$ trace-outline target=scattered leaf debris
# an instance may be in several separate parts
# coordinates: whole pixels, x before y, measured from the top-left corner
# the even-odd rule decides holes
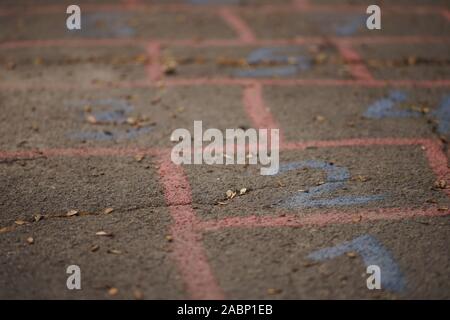
[[[441,189],[446,189],[447,185],[447,184],[446,180],[437,180],[434,184],[435,187]]]
[[[227,199],[233,199],[236,195],[237,194],[236,191],[228,190],[227,189],[226,194]]]
[[[141,162],[145,157],[145,155],[143,154],[136,154],[134,158],[137,162]]]
[[[144,296],[143,292],[139,289],[135,289],[133,292],[133,295],[136,300],[141,300],[145,297]]]
[[[105,214],[109,214],[113,212],[114,210],[114,208],[110,207],[106,208],[105,208],[103,212]]]
[[[33,218],[35,222],[38,222],[44,218],[44,216],[40,214],[37,214],[33,215]]]
[[[270,295],[276,295],[281,293],[282,291],[281,289],[275,288],[269,288],[268,290],[267,288],[267,293]]]
[[[91,114],[87,114],[89,115],[86,115],[86,121],[91,124],[98,124],[98,122],[95,116]]]
[[[113,236],[112,233],[110,233],[103,231],[99,231],[95,233],[97,234],[95,235],[100,236],[111,237]]]
[[[66,214],[67,217],[70,217],[78,215],[79,211],[75,210],[71,209],[73,210],[69,210]]]
[[[122,251],[115,249],[109,249],[108,248],[107,253],[112,254],[118,255],[122,254]]]
[[[113,287],[112,287],[108,289],[108,295],[111,296],[116,296],[118,294],[119,290],[117,288]]]

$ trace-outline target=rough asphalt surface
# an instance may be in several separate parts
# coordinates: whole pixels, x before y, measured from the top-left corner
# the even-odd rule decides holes
[[[396,0],[389,1],[339,0],[197,0],[75,1],[82,10],[82,30],[69,32],[65,26],[67,5],[74,1],[56,0],[0,0],[0,298],[83,299],[165,299],[202,298],[253,299],[355,298],[374,299],[450,299],[450,196],[448,140],[450,136],[450,0]],[[260,176],[258,165],[174,165],[170,160],[171,132],[179,127],[193,130],[193,120],[203,120],[203,128],[279,128],[283,138],[280,154],[281,169],[276,176]],[[382,30],[368,31],[365,26],[366,6],[376,3],[382,7]],[[68,290],[66,268],[72,264],[81,267],[81,290]],[[368,290],[366,266],[377,265],[381,268],[381,290]],[[227,190],[237,191],[239,195],[227,200]]]

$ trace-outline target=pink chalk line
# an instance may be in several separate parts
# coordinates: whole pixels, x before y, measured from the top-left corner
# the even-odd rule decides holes
[[[371,82],[375,80],[370,72],[363,62],[363,60],[357,51],[353,49],[350,45],[340,42],[334,43],[335,44],[339,52],[344,60],[347,64],[353,77],[358,80]]]
[[[306,227],[321,227],[329,225],[353,224],[384,220],[397,220],[424,217],[445,216],[450,215],[450,211],[440,210],[436,208],[418,209],[387,208],[385,209],[375,209],[369,210],[365,209],[357,211],[353,213],[331,210],[324,213],[315,213],[304,216],[300,216],[292,214],[283,214],[276,216],[268,216],[254,215],[242,217],[231,217],[214,220],[205,220],[201,222],[198,227],[204,232],[215,231],[226,228],[245,228],[268,227],[293,227],[297,228]]]
[[[436,80],[357,80],[335,79],[281,79],[227,78],[206,78],[166,78],[160,83],[155,81],[149,82],[148,80],[136,81],[125,81],[98,83],[71,84],[61,83],[42,83],[37,80],[33,82],[18,81],[16,82],[0,82],[0,90],[10,91],[21,90],[59,90],[63,91],[78,90],[108,90],[118,88],[139,88],[158,87],[162,84],[167,87],[190,86],[204,86],[208,85],[217,86],[245,86],[254,84],[270,86],[309,86],[332,87],[338,87],[342,86],[349,87],[364,87],[368,88],[379,87],[413,87],[422,88],[445,87],[450,87],[450,79]]]
[[[165,195],[167,205],[171,216],[173,220],[170,230],[173,240],[173,257],[184,280],[189,297],[195,299],[223,299],[224,295],[213,274],[204,248],[202,244],[202,235],[197,231],[198,222],[194,211],[192,207],[191,190],[190,185],[182,167],[172,163],[169,153],[162,153],[158,158],[159,171],[158,171]]]
[[[254,128],[271,129],[279,129],[280,144],[284,141],[284,136],[280,126],[273,117],[271,112],[269,108],[265,105],[263,95],[262,88],[261,84],[254,83],[249,85],[244,88],[243,97],[243,105],[246,112],[248,116],[251,121]]]
[[[227,23],[229,27],[233,29],[237,34],[240,40],[244,43],[253,43],[256,38],[250,28],[245,21],[238,16],[234,11],[228,8],[224,8],[219,11],[220,17]]]
[[[161,69],[160,58],[160,49],[161,51],[160,44],[157,42],[150,42],[147,46],[147,54],[150,60],[150,61],[146,69],[148,78],[150,82],[150,84],[152,84],[161,79],[162,79],[163,74]]]

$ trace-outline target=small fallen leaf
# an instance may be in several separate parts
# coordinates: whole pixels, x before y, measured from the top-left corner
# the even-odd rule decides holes
[[[0,233],[3,233],[8,231],[8,227],[4,227],[0,228]]]
[[[315,117],[315,121],[320,122],[324,122],[326,120],[324,116],[320,115],[318,115]]]
[[[40,57],[36,57],[33,62],[35,66],[36,65],[42,65],[43,61],[44,60]]]
[[[35,222],[38,222],[43,219],[43,216],[40,214],[37,214],[33,215],[33,217]]]
[[[86,116],[87,123],[88,121],[91,124],[97,124],[98,122],[95,116],[90,114]]]
[[[141,162],[145,157],[145,155],[143,154],[136,154],[134,158],[137,162]]]
[[[94,252],[98,251],[99,247],[100,249],[99,245],[92,245],[89,250],[92,252]]]
[[[439,206],[438,211],[448,211],[449,209],[449,207],[443,206],[444,207],[440,207]]]
[[[122,254],[122,251],[114,249],[109,249],[108,248],[107,253],[119,255]]]
[[[352,251],[351,252],[347,252],[347,257],[351,258],[355,258],[357,255],[357,253]]]
[[[117,288],[113,287],[111,287],[108,291],[108,295],[113,296],[117,295],[119,291]]]
[[[67,218],[68,217],[75,216],[79,213],[77,210],[72,210],[74,209],[70,210],[66,213]]]
[[[23,225],[29,223],[27,221],[21,220],[17,220],[16,219],[15,224],[19,225]]]
[[[105,214],[109,214],[115,210],[111,207],[107,207],[109,208],[104,209],[103,213]]]
[[[227,190],[226,195],[228,199],[233,199],[236,195],[237,193],[236,192],[231,190]]]
[[[173,241],[173,237],[170,235],[168,235],[165,237],[168,242],[172,242]]]
[[[267,293],[270,295],[275,295],[281,293],[282,291],[281,289],[273,288],[269,288],[268,290],[267,288]]]
[[[133,117],[128,117],[126,120],[127,123],[131,125],[136,125],[138,122],[137,118]]]
[[[447,187],[447,183],[446,180],[439,180],[435,182],[434,185],[436,188],[445,189]]]
[[[247,188],[241,188],[239,194],[239,195],[243,195],[247,193]]]
[[[101,236],[112,237],[112,234],[104,231],[100,231],[96,232],[97,237],[98,236]]]
[[[26,240],[28,244],[33,244],[34,242],[34,241],[33,237],[28,237]]]
[[[142,291],[138,289],[136,289],[133,291],[133,295],[136,300],[142,300],[144,297],[144,295]]]

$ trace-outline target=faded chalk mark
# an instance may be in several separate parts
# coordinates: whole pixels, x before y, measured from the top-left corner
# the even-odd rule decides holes
[[[420,116],[420,113],[415,111],[410,110],[394,109],[398,104],[407,101],[408,96],[405,92],[401,91],[394,90],[389,93],[388,97],[383,98],[376,101],[372,104],[368,106],[364,114],[364,117],[378,119],[389,117],[393,118],[414,117]]]
[[[81,32],[79,31],[75,33],[68,30],[69,33],[73,33],[75,36],[79,36],[97,38],[103,37],[104,38],[115,37],[120,38],[131,37],[135,35],[136,31],[130,24],[132,17],[130,14],[122,12],[121,13],[111,12],[99,12],[95,13],[85,13],[82,19],[82,27]]]
[[[281,206],[286,207],[291,209],[301,207],[323,207],[344,206],[362,204],[369,202],[382,200],[385,196],[381,195],[355,196],[342,196],[333,198],[321,199],[316,199],[320,196],[324,196],[344,187],[350,176],[348,169],[344,167],[335,166],[335,165],[327,162],[312,160],[296,162],[281,165],[278,174],[281,174],[289,171],[307,168],[324,170],[326,173],[326,181],[324,184],[310,188],[307,192],[300,192],[288,198],[281,202]]]
[[[381,288],[394,292],[401,292],[405,291],[406,285],[402,272],[389,251],[374,237],[370,235],[363,235],[350,241],[344,242],[336,246],[322,249],[314,252],[308,255],[308,258],[317,261],[322,261],[336,258],[348,252],[357,252],[361,257],[366,267],[370,265],[376,265],[380,267],[381,271]]]
[[[445,95],[437,109],[432,113],[435,118],[436,116],[436,118],[438,122],[438,126],[437,128],[439,133],[446,134],[450,133],[450,95]]]
[[[150,132],[154,128],[145,127],[141,128],[132,128],[124,130],[118,130],[110,131],[106,130],[100,131],[75,132],[68,134],[69,138],[82,141],[87,140],[105,141],[112,140],[116,140],[118,141],[123,140],[127,140],[136,138],[140,135]]]
[[[298,48],[260,48],[250,53],[246,60],[247,62],[253,69],[239,70],[234,72],[234,75],[238,77],[283,77],[295,75],[303,71],[309,70],[311,66],[311,59],[299,54],[298,52]],[[260,68],[256,68],[261,64],[280,64],[282,65]],[[293,53],[292,55],[288,55],[288,53]]]
[[[355,17],[351,17],[346,19],[342,22],[336,25],[334,29],[336,35],[341,36],[349,36],[353,35],[361,28],[365,27],[366,20],[366,16],[357,16]]]
[[[79,108],[80,118],[85,119],[86,112],[80,109],[88,107],[92,109],[92,111],[88,113],[93,116],[99,125],[122,125],[127,124],[128,114],[134,110],[134,108],[128,101],[120,99],[108,98],[107,99],[87,100],[70,101],[66,102],[66,105]],[[120,128],[99,130],[71,132],[67,135],[70,139],[84,141],[89,140],[97,141],[118,140],[128,140],[136,138],[140,135],[147,133],[153,130],[153,127],[145,127],[120,129]]]

